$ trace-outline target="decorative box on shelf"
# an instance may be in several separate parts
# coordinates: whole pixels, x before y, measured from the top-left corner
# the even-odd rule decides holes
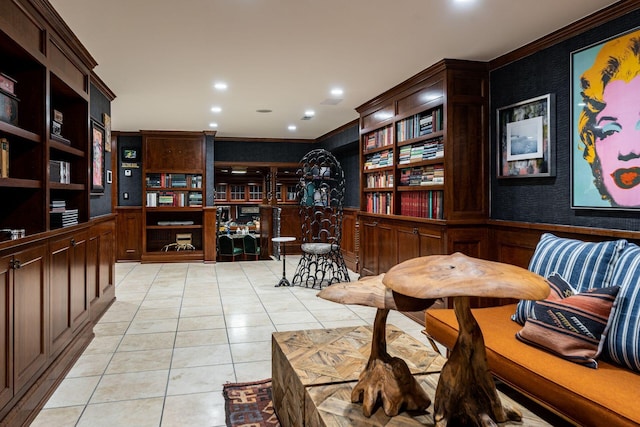
[[[4,91],[4,92],[9,94],[15,96],[15,85],[17,81],[6,74],[0,73],[0,90]]]
[[[11,124],[17,127],[18,123],[18,98],[11,94],[4,91],[0,90],[0,120]]]

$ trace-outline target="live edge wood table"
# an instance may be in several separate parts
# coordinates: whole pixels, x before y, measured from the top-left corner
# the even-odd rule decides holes
[[[274,408],[283,427],[318,426],[322,427],[349,426],[433,426],[432,406],[426,414],[409,414],[404,411],[394,417],[387,417],[381,407],[368,418],[364,417],[361,403],[351,403],[351,392],[367,362],[371,350],[372,326],[358,326],[333,329],[324,329],[278,332],[272,334],[272,379]],[[419,341],[388,323],[386,332],[387,350],[390,355],[404,359],[414,377],[433,401],[441,369],[446,360]],[[508,422],[500,425],[550,426],[525,408],[521,408],[523,415],[522,423]],[[501,393],[501,399],[515,407],[520,405]]]

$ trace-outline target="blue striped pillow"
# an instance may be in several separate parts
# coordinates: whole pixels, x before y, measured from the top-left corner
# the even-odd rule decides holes
[[[635,371],[640,372],[640,247],[630,243],[623,252],[614,268],[610,285],[617,285],[621,287],[618,294],[617,308],[612,320],[607,341],[603,353],[614,361]]]
[[[610,285],[614,265],[627,244],[626,240],[621,240],[602,242],[585,242],[578,240],[561,238],[549,233],[544,233],[537,245],[529,265],[529,270],[546,278],[555,273],[560,275],[579,293],[596,288],[606,287]],[[530,315],[534,302],[527,300],[521,300],[512,319],[522,325]]]

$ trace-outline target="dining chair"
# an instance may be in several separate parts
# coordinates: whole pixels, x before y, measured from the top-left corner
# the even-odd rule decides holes
[[[251,257],[256,260],[259,260],[260,248],[258,242],[255,236],[251,235],[252,234],[248,234],[243,237],[245,259]]]
[[[235,257],[243,255],[243,248],[235,246],[234,239],[229,236],[223,234],[218,236],[219,255],[221,258],[226,257],[230,257],[231,261],[235,261]]]

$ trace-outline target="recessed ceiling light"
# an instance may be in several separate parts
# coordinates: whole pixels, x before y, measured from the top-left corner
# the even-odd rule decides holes
[[[221,91],[226,90],[228,86],[227,85],[225,82],[217,82],[214,84],[214,88]]]
[[[339,88],[335,88],[331,89],[331,94],[334,96],[341,96],[343,93],[343,89]]]
[[[218,124],[213,122],[211,123],[209,123],[209,127],[213,128],[217,128],[218,126]]]
[[[305,111],[304,115],[307,117],[313,117],[315,114],[316,113],[312,110],[309,110]]]
[[[294,125],[289,125],[288,128],[289,131],[294,131],[298,128]]]
[[[220,108],[222,107],[217,106],[213,106],[211,109],[212,112],[216,113],[220,113],[222,109]]]

